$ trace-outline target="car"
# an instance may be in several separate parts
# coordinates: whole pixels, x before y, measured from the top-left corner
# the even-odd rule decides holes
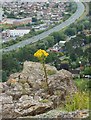
[[[85,75],[85,78],[87,78],[91,79],[91,75]]]

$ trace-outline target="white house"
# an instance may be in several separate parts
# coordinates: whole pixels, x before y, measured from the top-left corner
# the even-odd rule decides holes
[[[2,37],[4,38],[11,37],[15,37],[22,36],[29,33],[31,31],[28,29],[15,29],[13,30],[6,30],[2,32]]]
[[[59,43],[60,47],[65,46],[63,45],[67,42],[65,41],[60,41]]]
[[[26,29],[23,30],[19,29],[21,30],[17,30],[13,29],[15,30],[9,30],[9,33],[11,37],[24,36],[24,35],[29,33],[31,31],[29,29],[25,30]]]

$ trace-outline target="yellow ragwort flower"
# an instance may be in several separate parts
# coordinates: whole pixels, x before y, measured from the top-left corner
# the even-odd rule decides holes
[[[39,49],[34,55],[36,57],[40,59],[48,56],[49,54],[44,50]]]

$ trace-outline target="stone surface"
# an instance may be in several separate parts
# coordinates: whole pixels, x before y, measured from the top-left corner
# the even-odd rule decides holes
[[[6,118],[21,117],[40,114],[44,113],[49,110],[55,108],[64,102],[67,94],[71,94],[77,91],[77,89],[73,82],[71,73],[65,70],[63,70],[57,71],[55,67],[48,65],[46,65],[47,70],[49,73],[48,72],[48,77],[49,93],[47,90],[44,75],[43,69],[41,64],[39,63],[31,62],[27,62],[27,60],[24,64],[24,65],[23,69],[21,73],[17,73],[10,75],[10,76],[6,83],[3,83],[2,89],[3,93],[0,94],[0,99],[4,100],[3,101],[2,108],[2,114],[3,118]]]
[[[82,120],[84,118],[88,118],[89,116],[89,111],[87,110],[76,110],[78,111],[70,112],[66,112],[63,114],[64,113],[60,113],[57,117],[57,118],[66,119],[67,119],[67,118],[72,120],[77,119],[81,119]]]
[[[89,117],[89,111],[87,110],[83,110],[71,112],[68,112],[62,111],[58,109],[53,109],[55,110],[51,110],[45,113],[39,115],[31,116],[23,117],[23,118],[27,119],[25,118],[29,119],[32,118],[30,119],[35,119],[33,118],[40,120],[41,119],[45,119],[45,118],[49,120],[53,119],[58,120],[84,120],[84,118],[88,118],[85,120],[90,120]],[[21,118],[22,118],[22,117],[18,117]]]

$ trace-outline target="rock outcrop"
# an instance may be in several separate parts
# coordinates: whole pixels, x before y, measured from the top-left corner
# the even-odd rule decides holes
[[[10,76],[6,83],[2,83],[2,92],[0,95],[0,103],[2,102],[1,106],[2,104],[2,117],[5,118],[14,118],[26,116],[32,116],[40,114],[50,110],[57,107],[59,105],[63,104],[65,100],[66,95],[70,95],[75,92],[77,91],[76,87],[73,82],[71,73],[65,70],[63,70],[57,71],[55,67],[48,65],[46,65],[48,77],[48,82],[50,93],[48,93],[45,83],[45,81],[43,69],[41,64],[39,63],[31,62],[27,62],[27,60],[24,64],[23,70],[21,73],[17,73],[10,75]]]

